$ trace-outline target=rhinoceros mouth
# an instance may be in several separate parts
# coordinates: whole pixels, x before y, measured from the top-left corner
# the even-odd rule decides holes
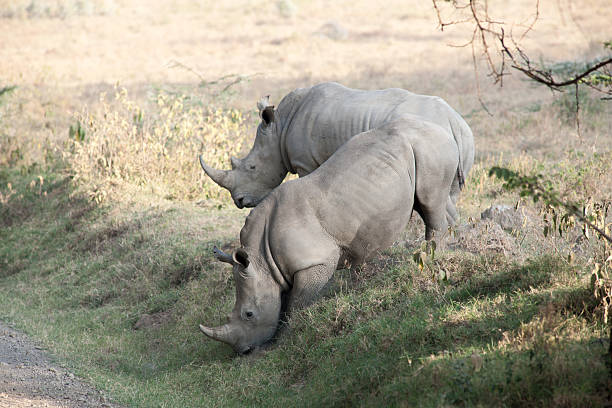
[[[245,195],[241,195],[237,194],[233,200],[236,206],[241,209],[244,208],[251,208],[256,206],[261,200],[251,196]]]
[[[240,350],[236,350],[237,354],[241,355],[242,356],[250,354],[255,348],[254,346],[247,346],[247,347]]]

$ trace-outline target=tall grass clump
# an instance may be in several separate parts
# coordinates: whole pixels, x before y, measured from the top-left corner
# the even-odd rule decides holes
[[[129,99],[126,89],[121,89],[116,92],[114,104],[107,102],[103,94],[101,98],[101,112],[92,114],[85,111],[76,115],[74,124],[70,129],[69,147],[64,156],[73,173],[74,179],[94,201],[101,201],[118,187],[135,186],[147,189],[170,199],[198,199],[216,200],[226,193],[204,175],[198,161],[198,155],[202,154],[207,163],[220,168],[229,162],[229,157],[238,153],[246,140],[247,130],[246,120],[239,110],[209,107],[184,106],[180,97],[158,94],[153,112],[146,112]]]

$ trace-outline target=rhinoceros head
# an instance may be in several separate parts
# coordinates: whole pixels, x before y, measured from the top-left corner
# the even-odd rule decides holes
[[[236,290],[236,302],[227,324],[212,328],[200,325],[200,330],[207,336],[213,339],[227,343],[239,354],[247,353],[257,346],[262,344],[271,339],[277,329],[281,310],[281,289],[271,276],[263,271],[256,259],[251,260],[246,251],[242,248],[235,251],[233,255],[226,254],[215,247],[215,256],[221,261],[232,264]]]
[[[258,127],[254,144],[251,150],[245,158],[241,159],[231,157],[232,170],[227,171],[215,169],[207,165],[200,155],[200,164],[208,176],[220,186],[229,190],[236,206],[240,208],[247,207],[254,207],[270,192],[281,183],[288,171],[282,160],[274,107],[269,104],[269,97],[264,97],[258,103],[259,113],[262,120]]]

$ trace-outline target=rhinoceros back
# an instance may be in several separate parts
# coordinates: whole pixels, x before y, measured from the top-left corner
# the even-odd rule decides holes
[[[336,83],[323,83],[308,89],[298,89],[299,98],[292,96],[288,101],[283,100],[279,108],[282,123],[281,140],[281,149],[292,172],[296,172],[301,176],[312,172],[324,162],[342,145],[352,137],[362,132],[377,128],[406,116],[415,115],[439,125],[453,135],[458,145],[461,156],[462,173],[467,174],[473,162],[473,140],[471,131],[463,119],[445,101],[438,97],[415,94],[405,90],[396,88],[370,91],[350,89]]]

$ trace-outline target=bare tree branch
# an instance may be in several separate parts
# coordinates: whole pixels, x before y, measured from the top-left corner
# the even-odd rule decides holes
[[[529,58],[521,48],[520,43],[536,24],[540,15],[539,6],[539,0],[535,0],[535,11],[532,19],[516,42],[511,32],[509,37],[504,29],[505,23],[491,18],[488,9],[488,0],[467,0],[467,3],[461,4],[456,0],[451,3],[453,9],[467,14],[466,19],[456,21],[444,22],[439,4],[439,0],[432,1],[441,30],[449,26],[463,24],[473,24],[472,38],[464,46],[471,46],[472,56],[477,78],[478,72],[476,53],[481,52],[494,83],[503,86],[503,77],[509,73],[508,68],[513,68],[535,81],[546,86],[555,91],[562,91],[562,88],[574,85],[584,84],[606,95],[612,95],[612,77],[609,71],[612,66],[612,57],[593,63],[566,79],[557,79],[550,70],[532,63]],[[476,77],[479,99],[482,103],[479,84]],[[602,97],[603,100],[608,100],[608,97]],[[508,37],[512,45],[508,44]],[[611,45],[605,44],[612,49]]]

